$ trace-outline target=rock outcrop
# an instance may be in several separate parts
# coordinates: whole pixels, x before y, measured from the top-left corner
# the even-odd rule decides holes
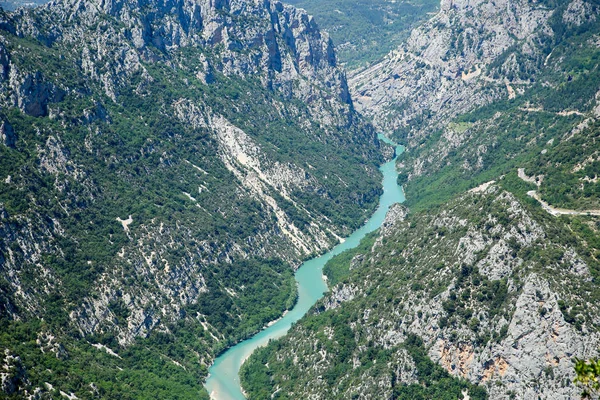
[[[13,128],[11,124],[7,121],[2,121],[0,127],[0,139],[5,146],[10,147],[15,147],[16,141],[16,136]]]
[[[214,1],[171,0],[164,2],[151,2],[134,3],[126,1],[103,2],[91,1],[53,1],[34,10],[18,10],[11,20],[17,35],[33,37],[49,46],[58,43],[68,46],[81,57],[81,66],[87,76],[102,87],[106,95],[115,100],[134,74],[146,71],[143,63],[173,60],[174,52],[187,47],[211,48],[215,50],[210,60],[203,56],[196,72],[204,76],[205,81],[210,82],[213,68],[228,76],[258,76],[265,87],[275,89],[287,97],[295,97],[314,104],[315,110],[323,106],[339,108],[352,103],[344,75],[336,66],[336,59],[332,43],[327,34],[320,31],[313,18],[302,11],[278,2]],[[43,115],[45,102],[56,96],[39,75],[25,75],[15,72],[10,86],[16,91],[18,105],[34,115]],[[123,29],[116,29],[106,17],[123,24]],[[239,23],[249,15],[252,21]],[[27,93],[29,100],[23,98],[22,93]],[[81,21],[73,26],[69,21]],[[313,85],[320,81],[325,85]],[[141,7],[145,13],[138,13]]]

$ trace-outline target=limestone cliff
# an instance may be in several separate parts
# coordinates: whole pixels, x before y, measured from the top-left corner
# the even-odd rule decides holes
[[[551,51],[566,30],[595,23],[597,19],[597,5],[579,0],[550,5],[544,2],[479,0],[475,1],[443,0],[439,11],[430,20],[413,30],[408,40],[390,53],[381,61],[364,70],[355,72],[349,82],[356,101],[357,109],[371,117],[378,128],[389,133],[395,132],[401,136],[421,139],[437,128],[443,127],[458,115],[502,99],[512,99],[530,89],[543,69],[550,66]]]

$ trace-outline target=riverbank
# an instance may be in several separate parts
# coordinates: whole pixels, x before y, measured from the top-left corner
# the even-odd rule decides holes
[[[395,164],[397,158],[403,151],[402,146],[397,146],[386,138],[380,136],[381,140],[396,147],[396,157],[380,167],[383,177],[383,193],[380,198],[378,207],[369,220],[360,228],[330,251],[320,256],[307,261],[296,271],[295,277],[298,287],[298,296],[296,304],[290,311],[265,329],[250,338],[239,343],[220,355],[209,369],[209,377],[204,385],[214,400],[241,400],[246,399],[241,388],[238,374],[240,367],[256,348],[265,345],[271,340],[276,339],[286,334],[292,324],[300,319],[328,289],[326,282],[323,278],[322,269],[326,262],[339,253],[357,246],[366,234],[375,230],[381,225],[390,206],[395,203],[404,201],[404,195],[401,187],[397,186],[397,175]]]

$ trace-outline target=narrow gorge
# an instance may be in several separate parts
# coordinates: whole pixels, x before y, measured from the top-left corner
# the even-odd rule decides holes
[[[381,166],[383,192],[379,200],[378,208],[365,224],[328,252],[318,257],[304,262],[296,272],[295,277],[298,288],[298,296],[297,301],[293,308],[282,317],[251,338],[247,339],[236,345],[217,358],[209,370],[209,376],[207,380],[206,387],[212,398],[219,400],[241,400],[245,398],[240,386],[239,371],[243,363],[252,353],[256,348],[266,345],[270,341],[285,335],[292,325],[304,316],[323,295],[327,290],[327,285],[323,271],[323,266],[333,257],[345,251],[355,248],[367,234],[379,228],[384,221],[387,213],[391,206],[404,201],[404,195],[402,189],[397,183],[396,160],[403,151],[403,147],[396,145],[380,134],[379,139],[394,147],[394,158]]]

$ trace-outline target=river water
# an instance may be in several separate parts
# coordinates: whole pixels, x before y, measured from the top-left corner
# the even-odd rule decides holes
[[[242,364],[256,348],[267,344],[269,340],[278,338],[286,334],[292,324],[300,319],[328,289],[326,283],[323,279],[322,270],[327,261],[337,254],[357,246],[365,235],[377,229],[382,223],[389,208],[392,204],[404,201],[404,194],[401,187],[397,186],[397,172],[394,165],[397,157],[393,160],[384,164],[380,167],[383,177],[383,193],[380,198],[378,208],[368,221],[360,228],[326,254],[307,261],[300,266],[295,275],[298,288],[298,299],[296,305],[287,314],[272,325],[258,333],[254,336],[237,344],[218,357],[209,369],[209,376],[205,385],[213,400],[245,400],[241,390],[239,377],[238,373]],[[403,147],[396,145],[380,134],[380,140],[396,146],[396,155],[402,154]]]

